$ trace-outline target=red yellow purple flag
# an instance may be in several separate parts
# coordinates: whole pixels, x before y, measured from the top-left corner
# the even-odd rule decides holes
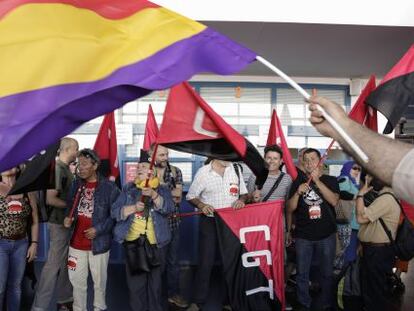
[[[0,142],[2,149],[0,156],[0,172],[22,162],[65,135],[70,133],[86,121],[109,112],[154,90],[166,89],[189,79],[195,74],[201,72],[211,72],[219,74],[230,74],[240,71],[255,59],[255,53],[206,26],[145,0],[92,0],[88,1],[70,0],[9,0],[0,2],[0,64],[2,77],[0,85]]]

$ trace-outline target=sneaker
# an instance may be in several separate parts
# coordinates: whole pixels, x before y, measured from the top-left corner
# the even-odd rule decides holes
[[[188,311],[201,311],[201,309],[197,304],[193,303],[185,310]]]
[[[232,309],[230,305],[224,305],[223,307],[223,311],[232,311]]]
[[[187,301],[182,297],[178,295],[174,295],[174,296],[168,298],[168,302],[178,307],[183,308],[187,308],[189,305]]]
[[[291,304],[287,302],[285,304],[285,310],[288,311],[293,310],[293,308]]]

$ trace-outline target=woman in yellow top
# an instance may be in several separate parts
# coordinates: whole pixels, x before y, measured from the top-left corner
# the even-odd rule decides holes
[[[129,292],[130,308],[135,311],[162,311],[161,286],[161,277],[165,262],[165,246],[170,242],[171,236],[168,221],[168,215],[174,211],[174,205],[170,190],[165,186],[159,185],[158,180],[149,169],[150,165],[148,155],[141,150],[140,162],[137,168],[137,176],[135,182],[126,184],[117,200],[112,207],[111,215],[117,222],[114,229],[114,240],[125,245],[127,253],[126,275]],[[134,261],[129,259],[135,254],[139,253],[139,249],[130,249],[141,243],[143,239],[147,239],[146,253],[152,257],[148,259],[149,269],[145,272],[134,266]],[[150,178],[149,187],[145,187],[145,179]]]

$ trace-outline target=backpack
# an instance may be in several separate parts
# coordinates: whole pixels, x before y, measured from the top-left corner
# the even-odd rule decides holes
[[[400,203],[396,197],[391,193],[387,192],[380,195],[390,194],[395,199],[398,204],[403,215],[403,219],[402,223],[398,227],[397,232],[395,240],[392,239],[392,235],[382,218],[379,219],[394,249],[396,257],[402,260],[407,261],[411,260],[414,256],[414,227],[412,223],[408,219]]]

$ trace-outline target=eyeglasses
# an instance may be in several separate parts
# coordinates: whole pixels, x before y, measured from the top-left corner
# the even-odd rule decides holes
[[[352,167],[353,170],[361,171],[361,168],[359,167]]]

